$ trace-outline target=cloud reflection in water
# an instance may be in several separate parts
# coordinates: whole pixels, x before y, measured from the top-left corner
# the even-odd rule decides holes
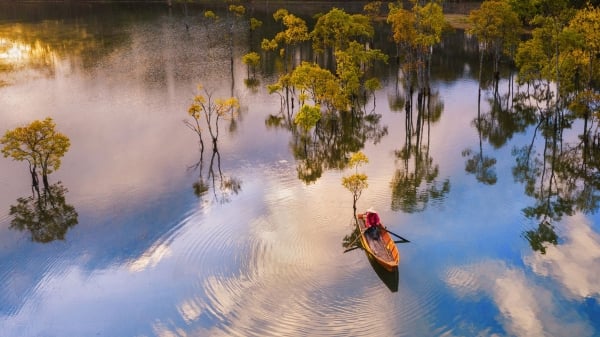
[[[598,275],[600,268],[600,235],[592,229],[583,215],[579,214],[570,218],[562,224],[565,233],[561,236],[564,242],[556,246],[548,246],[546,255],[534,254],[525,257],[525,262],[536,274],[549,277],[562,284],[564,295],[574,300],[580,300],[587,297],[594,297],[600,301],[600,279]]]
[[[532,275],[501,260],[490,259],[463,266],[450,268],[446,273],[446,284],[460,297],[467,300],[478,300],[484,297],[490,297],[501,315],[497,319],[509,335],[524,336],[594,336],[597,332],[577,311],[561,303],[570,300],[581,300],[585,297],[592,296],[599,298],[600,290],[600,282],[597,277],[597,272],[600,268],[600,236],[591,229],[582,215],[572,217],[564,223],[566,243],[549,247],[546,256],[533,251],[524,257],[524,262],[536,273]],[[549,277],[550,284],[546,286],[546,281],[537,279],[538,276]],[[556,286],[560,291],[553,291]]]

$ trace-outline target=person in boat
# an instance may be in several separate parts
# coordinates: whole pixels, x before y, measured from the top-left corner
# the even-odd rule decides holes
[[[365,212],[366,218],[366,222],[365,220],[366,228],[365,233],[370,236],[374,239],[379,239],[379,232],[378,227],[382,225],[380,221],[380,219],[376,211],[371,207],[372,208],[367,209],[366,214]]]

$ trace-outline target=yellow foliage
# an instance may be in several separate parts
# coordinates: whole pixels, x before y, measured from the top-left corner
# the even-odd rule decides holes
[[[346,177],[342,177],[342,185],[351,192],[352,192],[356,199],[360,195],[362,191],[368,187],[368,177],[364,174],[358,173]]]
[[[59,132],[55,131],[55,124],[52,119],[48,117],[44,121],[36,120],[28,125],[9,130],[5,134],[0,140],[0,144],[3,145],[1,151],[4,157],[11,157],[18,161],[27,160],[32,167],[41,166],[44,175],[48,174],[60,167],[61,163],[61,159],[68,150],[70,146],[70,141],[67,136]]]

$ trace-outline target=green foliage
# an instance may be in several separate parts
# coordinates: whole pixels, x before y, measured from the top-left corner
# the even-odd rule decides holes
[[[8,130],[0,140],[2,147],[1,151],[5,158],[10,157],[18,161],[28,161],[31,168],[41,167],[43,176],[45,176],[60,168],[61,163],[61,159],[68,150],[70,146],[70,141],[67,136],[55,130],[55,122],[49,117],[42,121],[36,120],[28,125],[16,128],[12,130]]]
[[[528,242],[530,243],[531,247],[534,251],[538,251],[542,254],[546,253],[547,246],[546,243],[549,243],[553,245],[557,245],[558,241],[558,236],[555,231],[553,226],[547,221],[542,221],[538,226],[537,230],[528,230],[523,233]]]
[[[568,8],[579,7],[574,3],[578,1],[562,0],[507,0],[508,3],[516,14],[517,14],[522,24],[528,24],[533,23],[536,17],[555,16],[562,12]]]
[[[261,27],[263,23],[263,22],[255,18],[250,18],[250,29],[253,31]]]
[[[497,176],[494,167],[496,163],[496,159],[485,156],[481,153],[474,153],[471,149],[467,149],[462,152],[462,157],[471,156],[466,162],[465,171],[471,174],[474,174],[477,180],[482,183],[488,185],[494,185],[497,181]]]
[[[357,173],[346,177],[342,177],[342,185],[351,192],[357,201],[364,189],[368,188],[368,176],[362,173]]]
[[[242,63],[243,63],[249,66],[256,66],[260,64],[260,56],[258,53],[254,52],[251,52],[244,55],[243,55],[242,59]]]
[[[532,32],[530,39],[520,44],[515,60],[519,71],[519,82],[532,84],[536,82],[557,83],[555,98],[566,107],[573,103],[576,113],[587,113],[587,108],[578,104],[588,104],[595,105],[594,101],[584,102],[593,96],[586,94],[582,97],[577,96],[593,88],[592,84],[600,80],[600,60],[596,57],[600,51],[600,37],[598,23],[600,19],[600,11],[596,8],[589,6],[575,12],[567,10],[558,13],[548,10],[556,16],[537,16],[534,22],[538,25]]]
[[[347,189],[353,194],[354,208],[356,210],[356,201],[361,197],[362,191],[368,187],[368,176],[362,173],[358,173],[358,167],[365,164],[369,161],[367,156],[363,152],[359,151],[352,154],[349,161],[349,166],[355,168],[355,173],[349,176],[342,177],[342,185]]]
[[[481,4],[480,8],[472,11],[469,15],[469,21],[471,25],[467,32],[476,36],[483,48],[492,52],[498,58],[502,52],[509,53],[518,44],[521,31],[521,23],[517,15],[506,0],[486,0]]]
[[[403,9],[402,5],[390,3],[387,21],[392,26],[393,38],[396,43],[419,49],[428,49],[441,41],[441,36],[445,23],[442,6],[436,1],[429,2],[424,6],[420,5],[418,1],[413,1],[413,6],[410,11]]]
[[[261,43],[261,49],[262,49],[266,51],[271,51],[275,50],[278,46],[278,44],[276,40],[271,40],[264,38]]]
[[[290,84],[299,91],[301,96],[306,94],[317,105],[326,105],[331,108],[345,109],[348,104],[347,98],[345,97],[340,89],[340,85],[337,78],[328,70],[324,69],[313,63],[304,62],[293,70],[290,76]]]
[[[441,36],[444,28],[445,22],[443,11],[440,1],[430,1],[424,6],[422,6],[415,0],[413,10],[416,16],[417,30],[418,34],[416,40],[416,44],[427,50],[434,45],[438,44],[441,40]]]
[[[353,58],[352,51],[348,52],[344,51],[338,51],[335,53],[336,59],[336,71],[341,87],[343,94],[347,97],[358,94],[359,92],[361,81],[361,72],[358,63]]]
[[[374,77],[367,80],[366,80],[364,85],[366,89],[370,92],[373,92],[382,88],[381,81],[380,83],[379,79]]]
[[[282,87],[280,83],[277,83],[273,84],[267,85],[267,89],[270,95],[271,94],[278,92],[282,89]]]
[[[545,17],[556,16],[560,15],[568,8],[569,4],[569,0],[533,0],[536,9],[535,13],[539,16]]]
[[[242,56],[242,63],[248,66],[248,77],[250,77],[249,74],[251,68],[252,70],[254,75],[256,67],[260,64],[260,56],[258,53],[254,52],[250,52]]]
[[[547,68],[549,63],[549,57],[551,57],[544,52],[545,48],[546,40],[538,34],[538,32],[534,32],[533,38],[520,44],[517,51],[515,61],[519,69],[519,82],[524,83],[530,83],[536,80],[542,79],[547,72]]]
[[[377,60],[387,62],[387,56],[378,49],[372,49],[366,50],[364,45],[352,40],[345,50],[340,50],[335,52],[336,60],[336,72],[344,95],[349,98],[354,95],[358,95],[363,81],[365,70]]]
[[[522,83],[530,83],[543,80],[548,81],[556,81],[559,73],[557,63],[561,50],[559,43],[563,24],[560,19],[548,17],[546,18],[539,17],[536,21],[541,25],[532,31],[532,38],[520,44],[518,48],[515,60],[519,71],[519,81]]]
[[[381,14],[382,1],[372,1],[370,2],[369,2],[363,6],[363,10],[366,14],[369,17],[373,20],[380,16]]]
[[[188,115],[193,118],[193,123],[189,121],[184,121],[185,125],[198,134],[202,148],[203,148],[201,121],[203,115],[214,144],[216,143],[219,132],[219,122],[221,119],[228,120],[233,120],[238,115],[240,106],[238,100],[234,97],[213,99],[212,93],[201,85],[198,85],[199,94],[195,95],[192,103],[188,109]]]
[[[302,128],[306,132],[313,128],[321,118],[321,111],[319,106],[312,106],[305,104],[300,108],[294,119],[294,123]]]
[[[31,234],[31,240],[36,242],[47,243],[56,240],[63,240],[68,230],[78,223],[78,214],[73,206],[66,203],[65,195],[68,190],[59,183],[51,185],[45,190],[42,195],[36,198],[35,196],[17,198],[17,205],[10,205],[10,214],[13,218],[11,222],[10,228],[21,231],[28,230]]]
[[[207,19],[213,20],[217,20],[219,18],[214,12],[210,10],[206,10],[204,13],[204,17]]]
[[[368,163],[369,162],[368,158],[363,152],[359,151],[352,154],[349,161],[349,166],[354,168],[357,170],[359,166],[361,166]]]
[[[441,41],[441,36],[445,26],[445,19],[443,13],[442,7],[439,1],[432,1],[423,6],[417,0],[412,0],[413,6],[410,11],[403,8],[401,3],[396,4],[390,3],[387,21],[391,26],[393,39],[402,55],[400,55],[404,62],[403,66],[408,75],[406,80],[411,81],[413,76],[412,72],[416,70],[417,79],[420,88],[426,86],[427,80],[425,68],[429,62],[434,45]]]
[[[232,12],[235,16],[240,17],[244,15],[245,13],[245,7],[242,5],[238,5],[231,4],[228,8],[230,12]]]
[[[349,15],[343,9],[333,8],[328,13],[319,17],[313,30],[310,35],[313,41],[313,50],[323,52],[327,48],[332,48],[335,50],[342,50],[346,48],[350,41],[362,38],[371,38],[374,34],[374,30],[367,16],[360,14]]]
[[[410,11],[403,8],[401,3],[397,4],[391,3],[389,5],[389,12],[387,18],[387,23],[391,25],[393,40],[399,45],[405,47],[411,47],[415,44],[417,33],[416,28],[416,16]]]
[[[589,6],[576,12],[575,16],[571,20],[561,36],[561,41],[566,50],[565,54],[565,58],[571,58],[572,66],[570,79],[572,90],[587,88],[590,83],[599,83],[600,81],[600,49],[600,8]]]
[[[286,29],[276,34],[275,41],[289,45],[293,45],[309,40],[308,28],[304,20],[292,14],[288,13],[281,18],[283,24]]]
[[[274,20],[277,22],[283,19],[283,17],[284,17],[290,13],[286,10],[288,9],[281,8],[277,10],[273,15]]]

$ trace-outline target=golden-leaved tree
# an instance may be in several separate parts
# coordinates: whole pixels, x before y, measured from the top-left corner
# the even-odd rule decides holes
[[[2,147],[1,151],[5,158],[10,157],[17,161],[27,161],[32,178],[32,187],[39,191],[39,183],[37,171],[39,168],[42,173],[44,188],[49,189],[48,176],[49,174],[59,169],[61,164],[61,159],[68,150],[70,146],[70,141],[67,136],[55,130],[56,125],[51,117],[41,121],[36,120],[27,125],[8,130],[0,140]]]
[[[350,158],[349,162],[349,166],[355,168],[355,173],[349,176],[342,177],[342,185],[347,189],[353,194],[353,208],[355,214],[356,212],[356,202],[361,197],[362,191],[368,187],[368,178],[366,174],[358,172],[358,167],[367,163],[368,163],[368,157],[363,153],[359,151],[353,154]]]

